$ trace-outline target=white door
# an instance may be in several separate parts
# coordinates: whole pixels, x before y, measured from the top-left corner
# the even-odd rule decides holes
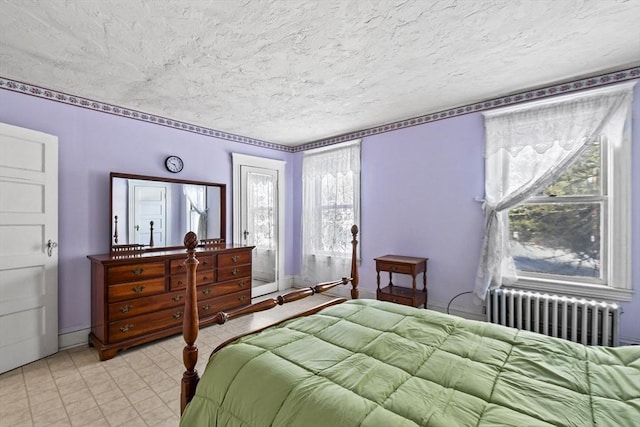
[[[57,249],[58,193],[58,139],[54,136],[0,123],[0,373],[7,371],[54,353],[58,351],[58,292],[57,273],[58,253]]]
[[[252,264],[252,298],[279,290],[283,272],[284,264],[283,256],[284,252],[284,232],[283,228],[284,220],[284,196],[280,183],[280,179],[284,172],[284,162],[234,154],[234,241],[249,246],[254,246]]]
[[[151,185],[148,181],[141,185],[135,181],[131,181],[129,190],[130,192],[130,203],[132,219],[129,223],[132,228],[129,232],[130,236],[134,236],[132,243],[136,243],[151,246],[163,247],[166,246],[168,228],[167,225],[169,208],[168,206],[169,202],[167,196],[168,191],[166,184]],[[151,230],[153,226],[153,240]]]

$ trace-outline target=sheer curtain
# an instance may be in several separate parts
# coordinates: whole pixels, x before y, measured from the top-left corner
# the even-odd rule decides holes
[[[195,211],[198,215],[198,225],[196,230],[192,230],[197,234],[198,238],[203,239],[207,238],[207,212],[205,192],[206,190],[204,186],[186,185],[183,186],[183,191],[187,201],[190,205],[190,209]]]
[[[516,282],[517,278],[515,264],[509,253],[508,211],[546,186],[569,166],[594,142],[603,137],[612,145],[621,140],[625,121],[632,99],[632,85],[620,85],[596,90],[584,93],[556,98],[506,110],[485,113],[486,146],[485,151],[485,223],[483,243],[476,278],[474,293],[483,300],[488,289]]]
[[[302,242],[302,276],[305,283],[333,280],[350,275],[351,266],[351,226],[355,224],[359,226],[360,210],[360,141],[354,141],[340,146],[315,152],[306,152],[303,159],[302,177],[303,181]]]
[[[247,173],[247,222],[253,234],[252,243],[256,248],[266,250],[271,250],[275,248],[275,227],[274,188],[274,178],[269,175],[257,173]]]
[[[246,176],[247,180],[247,225],[250,231],[248,244],[255,245],[253,261],[253,278],[268,283],[274,282],[276,277],[276,236],[274,188],[274,176],[267,174],[249,172]]]

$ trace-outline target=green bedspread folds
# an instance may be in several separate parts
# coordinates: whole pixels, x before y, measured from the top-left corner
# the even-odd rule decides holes
[[[611,348],[585,346],[571,342],[489,323],[468,320],[431,311],[371,300],[354,300],[327,308],[314,315],[292,320],[259,333],[242,338],[212,356],[198,386],[196,395],[186,409],[181,421],[181,426],[298,426],[302,427],[375,426],[387,427],[426,426],[640,426],[640,346]]]

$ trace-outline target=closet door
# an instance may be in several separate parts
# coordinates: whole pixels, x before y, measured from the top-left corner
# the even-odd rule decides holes
[[[58,348],[58,285],[57,280],[58,250],[58,141],[57,137],[0,123],[0,373],[7,371],[57,352]]]

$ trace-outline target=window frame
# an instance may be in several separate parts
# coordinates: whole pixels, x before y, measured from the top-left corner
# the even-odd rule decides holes
[[[630,107],[625,123],[624,131],[620,141],[604,141],[601,153],[601,166],[602,186],[601,195],[603,206],[601,213],[601,243],[601,259],[602,281],[598,283],[588,280],[562,276],[518,271],[518,278],[510,287],[547,292],[618,301],[631,301],[633,294],[633,289],[631,273],[631,204],[632,200],[631,183],[631,144],[632,110]],[[556,202],[562,198],[533,196],[522,204],[530,204],[537,199],[552,199]],[[592,196],[570,196],[573,200],[595,198]]]

